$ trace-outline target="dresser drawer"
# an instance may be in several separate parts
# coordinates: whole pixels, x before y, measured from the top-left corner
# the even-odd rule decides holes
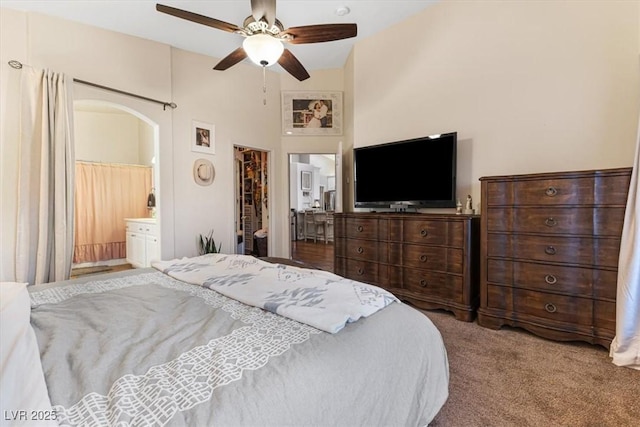
[[[403,234],[403,242],[436,245],[446,245],[456,247],[462,247],[464,242],[464,235],[463,228],[464,226],[462,222],[420,220],[409,220],[404,221]]]
[[[538,208],[531,207],[527,208],[487,208],[487,228],[491,231],[508,231],[526,233],[562,234],[608,236],[621,236],[625,209],[621,207],[598,208],[582,207],[561,208],[555,207],[544,207]]]
[[[527,314],[538,317],[558,321],[581,325],[592,325],[593,317],[592,311],[593,303],[591,299],[538,292],[519,289],[514,289],[513,302],[515,312]]]
[[[345,225],[345,229],[346,237],[350,238],[369,239],[378,239],[378,220],[371,218],[346,218]]]
[[[591,297],[593,293],[593,282],[596,270],[586,268],[572,267],[505,260],[487,259],[487,280],[494,283],[509,285],[521,288],[536,289],[544,291],[551,291],[587,297]]]
[[[627,199],[631,176],[631,168],[626,172],[620,172],[616,174],[610,174],[596,175],[594,185],[594,204],[599,205],[617,205],[626,206]]]
[[[350,279],[364,282],[376,285],[378,285],[378,264],[370,262],[356,260],[350,259],[346,259],[346,272],[345,276]]]
[[[498,257],[515,258],[540,261],[617,268],[620,240],[615,238],[562,237],[558,236],[543,236],[488,233],[487,238],[487,257]]]
[[[584,178],[566,179],[562,178],[550,179],[540,179],[513,181],[487,182],[487,206],[502,205],[568,205],[593,204],[593,185],[594,181],[592,177],[582,177]]]
[[[372,244],[372,241],[357,239],[346,239],[346,244],[345,257],[350,258],[375,262],[379,260],[379,251],[383,249],[383,245]]]
[[[594,327],[609,330],[615,333],[616,317],[616,302],[598,301],[594,301]]]
[[[402,246],[402,265],[406,267],[412,267],[422,269],[434,270],[458,274],[462,274],[463,268],[463,253],[462,249],[458,249],[434,246],[412,245],[406,244]]]
[[[463,303],[463,281],[462,277],[449,274],[405,268],[403,271],[403,288],[409,291],[440,298],[459,303]]]

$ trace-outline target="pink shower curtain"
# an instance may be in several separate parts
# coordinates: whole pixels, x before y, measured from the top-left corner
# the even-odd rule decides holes
[[[75,244],[73,262],[78,263],[102,261],[112,259],[126,258],[126,245],[125,218],[141,218],[149,216],[146,204],[148,195],[152,187],[152,168],[146,166],[81,162],[76,162],[76,196],[75,211],[76,225]]]

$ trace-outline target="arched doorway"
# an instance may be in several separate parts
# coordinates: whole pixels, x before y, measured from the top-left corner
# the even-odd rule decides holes
[[[159,206],[162,202],[159,175],[159,126],[147,117],[128,107],[114,103],[94,100],[75,100],[74,105],[74,121],[76,168],[76,213],[76,244],[74,254],[74,269],[77,274],[82,268],[89,272],[102,272],[118,268],[113,266],[128,265],[128,252],[132,251],[128,239],[126,218],[138,218],[147,219],[156,235],[153,244],[160,248],[160,224]],[[114,206],[122,206],[122,213],[104,217],[101,206],[107,206],[106,210],[113,210]],[[110,227],[109,231],[93,232],[91,223],[99,223],[101,227]],[[86,168],[93,177],[88,181],[77,174]],[[110,184],[121,185],[121,190],[109,189],[108,180],[115,180]],[[79,190],[87,193],[88,197],[79,197]],[[110,171],[97,179],[95,174],[102,174],[105,169]],[[104,237],[108,233],[112,233],[114,237]],[[127,184],[116,184],[119,179]],[[141,173],[149,178],[139,178]],[[83,215],[92,219],[85,221]],[[103,193],[109,196],[98,197]],[[93,219],[94,215],[102,219]]]

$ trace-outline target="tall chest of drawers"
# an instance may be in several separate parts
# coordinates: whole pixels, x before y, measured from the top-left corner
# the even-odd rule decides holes
[[[482,326],[498,329],[503,325],[521,327],[546,338],[558,340],[580,340],[609,347],[615,333],[615,305],[619,248],[631,172],[630,168],[619,169],[491,177],[481,178],[482,195],[481,236],[481,293],[478,322]]]
[[[373,213],[336,213],[334,219],[335,257],[335,272],[345,277],[379,286],[388,290],[401,299],[425,309],[438,308],[452,311],[459,320],[470,321],[474,319],[479,300],[479,216],[456,215]]]

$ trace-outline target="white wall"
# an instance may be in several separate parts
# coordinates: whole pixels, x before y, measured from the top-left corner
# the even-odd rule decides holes
[[[356,147],[452,131],[458,131],[458,195],[472,194],[475,202],[480,200],[480,177],[485,176],[632,166],[638,115],[639,74],[638,69],[638,1],[450,1],[440,2],[402,23],[358,43],[353,53],[354,143]]]

